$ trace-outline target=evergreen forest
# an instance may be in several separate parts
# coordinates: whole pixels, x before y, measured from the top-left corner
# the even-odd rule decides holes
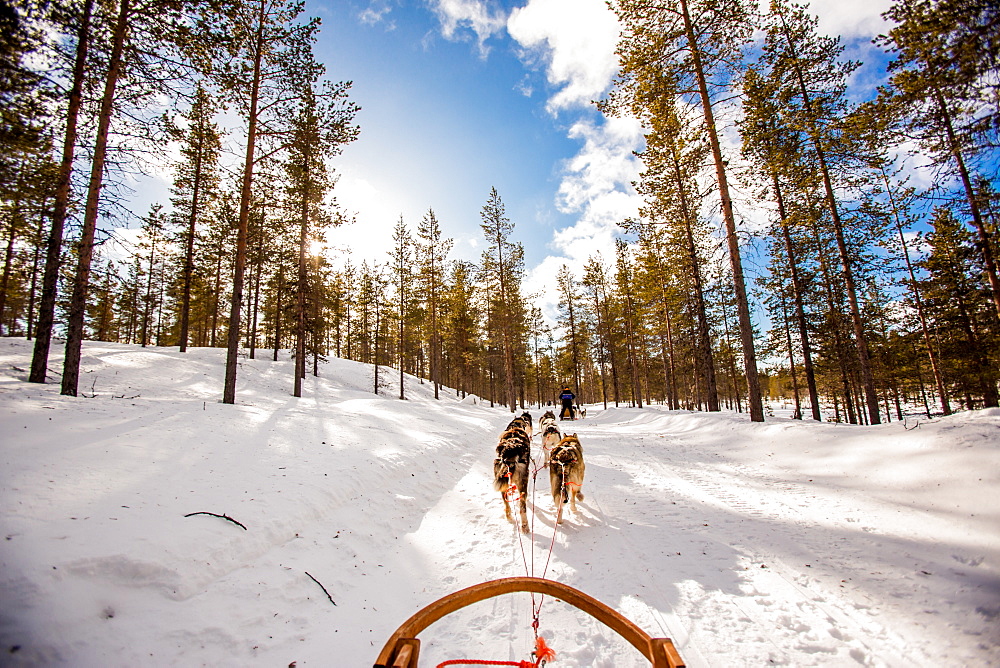
[[[399,399],[406,399],[405,373],[512,410],[550,403],[568,386],[582,403],[746,412],[754,422],[765,420],[774,401],[791,406],[796,418],[865,424],[998,406],[1000,373],[1000,189],[1000,6],[994,0],[896,0],[885,14],[888,28],[875,42],[886,56],[885,84],[861,102],[851,89],[859,63],[847,58],[840,38],[822,34],[809,7],[784,0],[607,0],[621,25],[618,76],[597,107],[604,116],[637,118],[643,126],[642,171],[634,185],[644,205],[622,225],[615,247],[555,276],[559,313],[543,315],[525,281],[524,248],[500,192],[482,193],[480,261],[456,260],[431,203],[420,221],[398,220],[384,262],[331,257],[322,251],[326,230],[352,221],[336,200],[336,157],[363,138],[350,81],[333,81],[314,52],[320,23],[296,0],[0,0],[0,335],[26,337],[35,345],[29,382],[60,382],[63,395],[82,395],[81,342],[95,340],[150,346],[225,348],[227,373],[218,382],[223,403],[234,403],[241,356],[295,359],[289,391],[301,397],[306,376],[323,374],[323,360],[335,356],[373,365],[372,391],[385,393],[390,374],[398,374]],[[159,170],[171,176],[170,199],[142,211],[132,211],[130,177]],[[125,256],[108,251],[115,226],[139,220],[141,231]],[[223,153],[238,146],[238,169],[226,168]],[[49,363],[54,346],[64,347],[61,367]]]

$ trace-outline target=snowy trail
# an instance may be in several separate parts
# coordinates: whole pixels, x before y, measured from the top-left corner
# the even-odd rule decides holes
[[[547,552],[555,540],[545,576],[575,587],[618,610],[652,635],[672,637],[690,666],[1000,666],[1000,410],[977,411],[917,425],[896,423],[867,428],[773,418],[759,426],[736,414],[671,412],[662,408],[591,410],[588,419],[559,426],[579,434],[586,456],[585,502],[556,529],[545,470],[531,496],[533,538],[521,537],[506,520],[492,482],[493,448],[511,413],[458,399],[447,389],[436,402],[432,388],[408,376],[407,401],[371,394],[371,366],[332,359],[320,378],[308,378],[303,399],[290,398],[290,361],[241,360],[239,403],[226,407],[217,401],[224,351],[159,349],[87,342],[82,386],[94,397],[61,398],[57,386],[25,383],[31,344],[9,337],[0,344],[0,665],[87,668],[113,666],[368,666],[396,627],[426,604],[459,589],[496,578],[543,574]],[[459,657],[515,661],[530,656],[533,597],[521,593],[490,599],[448,616],[422,633],[421,666]],[[540,631],[559,654],[553,668],[649,666],[637,652],[599,622],[548,597],[541,605]],[[198,511],[224,512],[246,524],[247,531],[218,518],[186,515]]]

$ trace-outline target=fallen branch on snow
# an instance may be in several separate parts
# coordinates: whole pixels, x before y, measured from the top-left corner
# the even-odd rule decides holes
[[[317,579],[307,572],[304,573],[317,584],[323,590],[327,597],[334,606],[337,605],[327,590],[322,583],[320,583]]]
[[[227,520],[239,526],[245,530],[248,528],[240,522],[229,516],[225,514],[218,514],[210,512],[201,511],[199,512],[191,513],[184,516],[185,517],[189,517],[197,515],[207,515]]]

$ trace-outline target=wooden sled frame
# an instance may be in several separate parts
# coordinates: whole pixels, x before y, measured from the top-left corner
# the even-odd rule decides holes
[[[428,605],[405,621],[391,636],[379,655],[373,668],[417,668],[420,644],[417,635],[429,626],[443,617],[474,603],[508,593],[529,592],[552,596],[590,615],[610,628],[627,641],[648,659],[654,668],[684,668],[685,663],[669,638],[652,638],[635,624],[610,607],[572,587],[550,580],[532,577],[511,577],[478,584],[448,595]]]

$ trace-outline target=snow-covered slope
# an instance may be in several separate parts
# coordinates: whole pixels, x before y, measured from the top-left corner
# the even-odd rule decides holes
[[[587,420],[560,424],[578,432],[587,456],[586,502],[555,531],[544,470],[532,498],[534,535],[521,538],[503,518],[500,498],[491,485],[493,446],[510,413],[457,398],[448,390],[435,402],[430,387],[408,376],[405,402],[395,386],[375,396],[370,366],[335,359],[306,381],[303,399],[292,398],[290,361],[242,360],[236,405],[220,404],[224,350],[174,350],[87,342],[79,398],[61,397],[56,379],[44,386],[26,383],[32,344],[7,337],[0,349],[0,665],[49,666],[370,666],[391,632],[419,608],[448,593],[485,580],[525,574],[555,578],[613,606],[654,636],[671,636],[690,666],[828,665],[1000,666],[1000,411],[993,409],[936,420],[861,427],[773,419],[753,425],[742,415],[590,407]],[[524,593],[477,603],[436,623],[422,634],[422,666],[453,658],[525,659],[532,645],[532,598]],[[648,666],[613,632],[557,600],[541,602],[540,630],[559,655],[554,666]]]

